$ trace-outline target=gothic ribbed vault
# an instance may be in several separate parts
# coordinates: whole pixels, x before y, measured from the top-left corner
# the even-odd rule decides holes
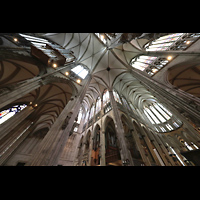
[[[99,95],[101,96],[105,88],[110,88],[114,87],[121,92],[122,91],[126,98],[128,97],[134,103],[137,98],[137,94],[142,94],[146,99],[146,95],[151,98],[150,94],[144,94],[143,92],[144,88],[129,72],[130,68],[129,64],[131,59],[137,55],[141,54],[142,46],[150,40],[145,39],[141,39],[133,40],[110,49],[99,40],[95,34],[91,33],[48,33],[43,36],[59,44],[65,48],[72,50],[77,58],[77,62],[81,63],[85,65],[89,68],[92,75],[92,79],[88,90],[83,101],[83,104],[87,110]],[[118,82],[121,78],[123,87],[124,88],[120,88],[120,84]],[[125,87],[125,85],[130,85],[130,87]],[[134,93],[132,92],[138,90]]]

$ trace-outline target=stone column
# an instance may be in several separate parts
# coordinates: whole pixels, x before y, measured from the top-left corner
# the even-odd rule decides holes
[[[162,101],[164,100],[170,107],[174,104],[193,117],[197,119],[200,119],[200,112],[188,103],[193,99],[190,98],[192,97],[186,94],[188,93],[183,93],[185,94],[185,98],[183,98],[183,97],[178,90],[173,89],[157,81],[152,79],[145,74],[136,72],[135,70],[131,70],[132,75],[136,78],[141,81],[141,84],[145,86],[148,90],[160,100]],[[198,103],[200,102],[195,102]]]
[[[122,162],[127,160],[127,158],[130,162],[131,163],[128,165],[134,166],[131,154],[126,145],[126,143],[124,135],[124,131],[121,119],[120,118],[120,117],[117,105],[115,100],[113,94],[112,90],[109,90],[110,100],[114,116],[114,121],[116,133],[118,140],[120,144],[120,150]]]
[[[23,141],[31,131],[31,129],[30,128],[33,123],[28,119],[25,119],[24,121],[19,124],[16,128],[17,129],[12,130],[9,134],[0,141],[0,165],[3,165],[9,157],[14,151]]]
[[[105,155],[106,151],[105,146],[105,130],[100,130],[100,166],[106,166],[106,162]]]
[[[154,145],[148,136],[146,132],[147,131],[142,128],[144,127],[141,127],[140,130],[142,134],[143,139],[144,139],[149,150],[149,154],[152,154],[147,156],[152,156],[154,160],[157,165],[160,165],[160,163],[156,155],[154,150],[152,150],[156,147]]]
[[[35,109],[31,106],[27,106],[27,107],[23,109],[23,110],[18,113],[17,113],[12,117],[6,121],[2,124],[0,126],[0,141],[3,138],[19,124],[27,118],[34,110]]]
[[[50,166],[57,165],[59,157],[62,152],[64,148],[75,120],[79,111],[81,104],[91,80],[91,76],[87,76],[89,77],[85,80],[85,84],[83,87],[80,91],[76,98],[72,99],[68,103],[63,110],[42,141],[39,146],[32,159],[27,165],[36,166]],[[66,118],[67,118],[67,122],[65,126],[62,126],[62,125]],[[63,127],[64,130],[61,130],[61,127]]]
[[[104,113],[103,108],[103,102],[101,98],[101,108],[100,121],[100,125],[101,123],[100,128],[100,152],[99,150],[100,158],[100,166],[106,166],[105,153],[106,153],[105,144],[105,127],[103,126],[103,122],[102,118]]]
[[[166,166],[171,166],[171,165],[167,160],[162,149],[161,148],[161,144],[159,143],[158,142],[156,139],[155,135],[157,134],[153,133],[147,129],[147,134],[149,137],[152,143],[155,147],[155,148],[158,152],[160,156],[161,157],[163,162],[165,165]]]
[[[131,130],[132,135],[136,143],[137,147],[139,151],[143,161],[146,167],[147,166],[151,166],[151,162],[150,161],[146,155],[146,154],[143,147],[142,147],[139,136],[135,127],[134,130]]]

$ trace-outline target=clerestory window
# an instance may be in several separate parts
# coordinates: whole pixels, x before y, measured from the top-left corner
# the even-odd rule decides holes
[[[121,104],[122,104],[122,103],[118,94],[114,89],[113,91],[113,95],[115,99],[115,101]]]
[[[96,113],[94,114],[97,114],[101,109],[101,98],[99,97],[97,98],[96,107]]]
[[[178,128],[182,125],[182,122],[174,116],[173,117],[172,113],[161,104],[157,102],[155,102],[152,104],[144,107],[144,113],[147,118],[151,123],[154,127],[157,132],[167,132],[172,131]]]
[[[144,108],[144,112],[145,114],[152,124],[158,124],[163,123],[170,119],[172,116],[171,112],[168,111],[165,107],[158,103],[155,103],[149,106]]]
[[[144,49],[147,51],[158,51],[179,50],[184,50],[187,48],[200,37],[200,33],[174,33],[172,34],[166,35],[152,41],[151,41],[144,45]],[[143,55],[141,56],[137,56],[132,59],[130,63],[131,66],[142,71],[146,71],[150,76],[152,76],[156,73],[168,63],[172,58],[171,56],[167,57],[161,56],[156,57]]]
[[[147,56],[141,56],[137,57],[134,57],[136,58],[132,59],[131,64],[131,66],[142,71],[143,71],[151,64],[157,59],[157,57]]]
[[[94,117],[94,112],[95,106],[94,103],[91,108],[90,113],[89,120],[92,119],[93,115]]]
[[[71,70],[72,71],[80,77],[80,78],[85,79],[86,75],[87,77],[88,71],[88,70],[83,67],[84,66],[78,65]]]
[[[146,51],[163,51],[168,50],[168,48],[176,42],[184,33],[174,33],[176,34],[171,34],[164,36],[161,37],[151,42],[146,45],[145,46]]]

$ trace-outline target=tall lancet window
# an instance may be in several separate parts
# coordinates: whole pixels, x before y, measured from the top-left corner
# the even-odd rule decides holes
[[[117,91],[113,90],[113,95],[115,99],[115,101],[121,104],[122,104],[122,103],[118,94]]]
[[[96,107],[96,115],[99,111],[100,113],[101,107],[101,98],[99,97],[97,98]]]
[[[94,103],[91,108],[90,113],[89,120],[92,119],[93,115],[94,117],[94,112],[95,106]]]
[[[146,45],[145,44],[146,51],[163,51],[168,50],[168,48],[176,42],[183,34],[184,33],[173,33],[175,34],[171,34],[164,36],[163,36],[151,42]]]
[[[111,106],[110,101],[109,91],[106,89],[105,91],[104,89],[103,98],[103,103],[104,113],[106,113],[110,111],[111,110]]]
[[[109,91],[106,89],[103,94],[103,108],[105,106],[110,102]]]
[[[152,104],[144,107],[144,113],[151,123],[151,124],[155,125],[155,129],[159,132],[165,132],[172,131],[178,128],[179,128],[182,123],[181,121],[174,116],[173,117],[172,113],[161,104],[157,102],[155,102]]]
[[[140,57],[136,57],[131,60],[131,66],[142,71],[143,71],[151,64],[157,59],[157,57],[149,56],[138,56]]]

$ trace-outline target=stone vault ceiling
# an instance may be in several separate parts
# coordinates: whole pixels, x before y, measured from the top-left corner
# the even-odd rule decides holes
[[[134,103],[136,98],[136,97],[140,96],[138,94],[143,94],[143,97],[139,97],[145,99],[152,97],[150,93],[147,94],[147,91],[141,85],[129,72],[132,67],[129,66],[130,60],[137,55],[141,53],[142,46],[150,40],[144,39],[140,39],[134,40],[109,49],[104,43],[100,41],[98,37],[93,33],[47,33],[43,35],[43,36],[59,44],[65,48],[73,51],[78,63],[84,64],[89,68],[92,75],[92,80],[83,102],[87,110],[93,102],[102,94],[105,88],[112,88],[113,86],[127,98]],[[119,79],[121,81],[119,84]]]

